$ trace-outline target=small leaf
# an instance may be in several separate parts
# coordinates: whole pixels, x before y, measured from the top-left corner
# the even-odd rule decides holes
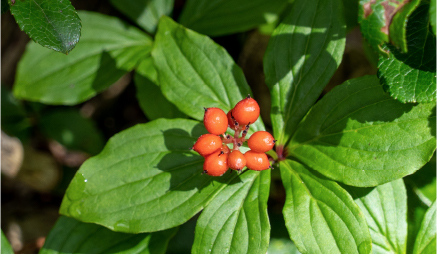
[[[436,1],[430,1],[430,7],[429,12],[430,18],[430,22],[432,29],[433,34],[436,35]]]
[[[14,251],[13,251],[11,246],[8,240],[4,234],[2,230],[1,232],[1,253],[4,254],[14,254]]]
[[[269,42],[264,61],[264,70],[266,77],[266,81],[272,97],[271,117],[273,126],[274,136],[280,144],[286,144],[296,129],[299,122],[315,102],[341,62],[345,45],[345,24],[343,20],[342,4],[341,0],[310,0],[306,1],[296,1],[286,19],[275,29]]]
[[[81,32],[81,22],[76,11],[69,0],[62,1],[54,0],[19,0],[12,4],[10,9],[21,30],[25,32],[36,42],[47,48],[67,54],[74,48],[79,40]]]
[[[153,62],[151,56],[142,61],[136,69],[134,77],[134,82],[137,89],[136,95],[141,108],[149,120],[154,120],[160,118],[186,118],[185,114],[179,111],[177,107],[166,99],[162,93],[158,83],[157,77],[157,73],[154,67]]]
[[[151,234],[131,234],[115,232],[99,225],[88,223],[84,223],[68,217],[61,216],[56,223],[47,237],[43,247],[38,254],[76,253],[81,253],[85,254],[92,253],[121,253],[126,254],[149,253],[165,253],[169,240],[177,232],[176,228]]]
[[[124,14],[133,21],[148,32],[153,34],[155,31],[159,20],[161,16],[166,15],[170,15],[173,9],[174,0],[132,0],[128,1],[120,0],[111,0],[111,4],[113,5]]]
[[[270,180],[270,170],[260,171],[247,170],[237,178],[235,178],[226,188],[221,191],[202,213],[197,223],[195,231],[195,239],[191,253],[252,253],[256,253],[265,254],[268,247],[270,235],[270,226],[267,211],[267,202],[269,194]]]
[[[407,237],[407,194],[405,186],[402,179],[399,179],[373,188],[367,188],[345,187],[355,200],[365,217],[370,230],[370,234],[372,238],[372,248],[374,254],[383,253],[403,254],[406,253]]]
[[[414,0],[405,4],[394,16],[392,22],[390,26],[390,33],[389,35],[391,43],[397,47],[402,53],[406,53],[408,51],[407,42],[407,23],[410,16],[420,3],[420,0]]]
[[[350,185],[362,187],[375,186],[398,179],[413,173],[430,160],[436,148],[435,129],[435,104],[403,104],[392,98],[384,92],[375,76],[366,76],[366,77],[350,80],[335,88],[321,99],[310,111],[300,124],[292,139],[288,148],[291,155],[299,159],[305,164],[332,179]]]
[[[380,56],[378,66],[378,74],[385,91],[398,100],[402,102],[430,102],[435,101],[436,93],[436,38],[429,30],[428,9],[429,5],[422,5],[412,14],[409,20],[407,30],[408,53],[404,54],[389,44],[384,48],[390,51],[388,58],[383,55]]]
[[[368,227],[362,213],[349,194],[335,182],[317,174],[313,173],[307,168],[301,164],[295,161],[288,160],[280,162],[280,168],[281,176],[286,192],[286,200],[283,211],[285,222],[291,238],[301,253],[309,253],[313,254],[318,253],[371,253],[371,240]]]
[[[413,254],[422,254],[435,253],[436,249],[436,201],[431,206],[426,213],[421,225],[421,227],[417,236],[414,246]]]
[[[238,174],[226,174],[221,177],[213,177],[206,175],[202,175],[204,158],[189,150],[199,136],[206,133],[203,125],[196,121],[179,119],[172,120],[160,119],[144,124],[140,124],[119,133],[110,139],[101,153],[85,162],[76,174],[67,190],[61,205],[60,213],[85,222],[93,222],[117,231],[134,233],[159,231],[177,226],[187,221],[206,206]]]
[[[57,104],[70,105],[82,102],[94,96],[111,85],[129,71],[136,67],[138,63],[150,53],[152,42],[151,38],[138,29],[123,22],[117,18],[95,13],[83,11],[79,13],[82,20],[82,37],[75,50],[67,56],[46,49],[34,43],[28,45],[25,53],[18,64],[17,75],[14,87],[14,95],[18,98],[50,104]]]
[[[251,93],[241,69],[235,63],[226,51],[206,36],[198,34],[179,25],[167,17],[162,17],[159,24],[152,55],[158,75],[159,83],[163,93],[169,101],[175,104],[182,112],[195,119],[202,120],[204,113],[203,107],[218,107],[227,112],[231,109],[242,99]],[[260,130],[264,128],[260,119],[253,124],[251,129]]]
[[[183,10],[179,21],[182,25],[200,33],[211,36],[220,36],[249,30],[266,23],[272,23],[278,19],[278,15],[286,6],[288,0],[272,0],[268,1],[260,0],[219,0],[215,1],[197,0],[188,0]]]

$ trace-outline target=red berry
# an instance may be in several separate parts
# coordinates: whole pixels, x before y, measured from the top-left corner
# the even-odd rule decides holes
[[[205,161],[203,167],[204,172],[211,176],[220,176],[224,174],[228,169],[227,161],[228,159],[228,154],[222,154],[221,151],[217,151],[205,157]]]
[[[246,165],[246,159],[244,155],[239,151],[237,150],[235,150],[231,152],[228,158],[228,165],[231,169],[236,170],[242,170]]]
[[[224,144],[221,149],[221,152],[222,150],[224,154],[229,154],[230,150],[228,146]]]
[[[258,118],[260,113],[260,108],[257,102],[252,98],[248,97],[238,102],[232,111],[233,116],[240,125],[245,125],[254,123]]]
[[[268,169],[270,167],[270,163],[266,154],[264,153],[260,153],[250,150],[243,155],[246,159],[246,165],[248,169],[259,171]]]
[[[206,108],[205,110],[204,119],[204,123],[205,127],[209,133],[217,135],[221,135],[221,134],[225,133],[228,127],[228,120],[227,116],[224,112],[224,111],[218,108]]]
[[[258,131],[251,135],[251,136],[248,141],[248,145],[251,150],[262,153],[266,152],[272,149],[275,143],[275,141],[273,137],[269,132],[263,131]]]
[[[222,141],[220,137],[216,135],[212,134],[205,134],[200,136],[196,142],[193,147],[193,151],[194,150],[204,157],[218,150],[222,147]]]

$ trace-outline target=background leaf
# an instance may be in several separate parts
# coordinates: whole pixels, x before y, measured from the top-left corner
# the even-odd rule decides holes
[[[420,3],[420,0],[414,0],[405,4],[394,16],[392,22],[390,26],[390,33],[389,35],[391,43],[397,47],[402,53],[406,53],[408,51],[407,42],[407,26],[408,20],[410,16]]]
[[[431,206],[426,213],[421,225],[414,247],[413,254],[426,253],[434,253],[436,249],[436,203],[434,202]]]
[[[378,66],[378,75],[385,90],[394,98],[402,102],[430,102],[435,101],[436,93],[436,38],[429,30],[429,20],[428,11],[429,5],[422,5],[414,11],[409,20],[407,26],[408,53],[404,54],[389,44],[384,48],[390,51],[388,58],[383,55],[380,56]]]
[[[402,179],[400,179],[372,188],[360,188],[348,187],[346,188],[355,200],[365,217],[370,230],[370,234],[372,238],[372,249],[374,254],[385,253],[401,254],[406,253],[407,237],[407,195],[405,186]]]
[[[79,39],[81,32],[81,21],[78,16],[76,11],[69,0],[60,1],[54,0],[29,0],[27,1],[16,1],[10,8],[11,12],[18,24],[21,30],[25,32],[36,42],[50,49],[67,54],[74,48]]]
[[[291,155],[298,158],[305,164],[332,179],[350,185],[363,187],[379,185],[412,174],[430,160],[436,147],[435,132],[435,104],[403,104],[388,95],[383,91],[376,76],[366,76],[366,77],[350,80],[332,90],[318,102],[300,124],[292,139],[288,148]]]
[[[5,13],[6,12],[10,9],[8,2],[8,0],[1,0],[1,14]]]
[[[270,240],[270,244],[268,249],[268,253],[271,254],[301,254],[297,249],[293,242],[289,239],[279,238],[273,238],[271,239]]]
[[[76,174],[67,190],[61,205],[60,213],[85,222],[95,222],[116,231],[135,233],[159,231],[177,226],[185,222],[205,207],[237,174],[226,174],[221,177],[213,177],[206,175],[202,175],[204,158],[189,150],[199,136],[206,133],[203,125],[196,121],[178,119],[172,120],[160,119],[144,124],[140,124],[119,133],[110,139],[101,153],[85,162]]]
[[[434,35],[436,35],[436,1],[430,1],[430,7],[429,11],[430,17],[430,22]]]
[[[179,109],[165,98],[160,89],[156,70],[154,66],[152,58],[148,57],[149,58],[144,59],[135,70],[134,81],[137,90],[136,95],[141,108],[149,120],[152,120],[160,118],[184,118],[187,116],[178,110]]]
[[[43,247],[39,253],[44,254],[69,253],[104,253],[109,251],[113,253],[133,254],[140,253],[165,253],[169,240],[177,232],[176,228],[151,234],[131,234],[115,232],[98,225],[89,223],[84,223],[68,217],[61,216],[47,237]]]
[[[2,230],[1,232],[1,253],[4,254],[13,254],[14,252],[8,240],[4,234]]]
[[[16,100],[11,91],[9,91],[6,87],[2,85],[1,88],[1,129],[10,135],[15,136],[19,138],[23,141],[27,139],[30,135],[30,128],[32,125],[30,120],[22,104],[17,100]]]
[[[287,17],[272,34],[264,59],[264,70],[266,77],[266,82],[269,87],[272,98],[271,116],[275,140],[276,138],[281,145],[287,143],[294,132],[297,125],[320,95],[323,89],[341,62],[345,44],[345,24],[343,20],[342,4],[340,0],[311,0],[307,1],[296,1]]]
[[[120,0],[111,0],[112,5],[113,5],[124,14],[133,21],[148,32],[150,33],[154,33],[160,17],[164,15],[170,15],[173,9],[174,0],[132,0],[128,1]]]
[[[188,0],[183,10],[179,20],[182,25],[200,33],[212,36],[218,36],[246,31],[254,28],[262,24],[274,22],[278,19],[278,15],[286,6],[288,0],[272,0],[268,1],[258,0],[217,0],[213,1],[203,0]]]
[[[50,104],[61,104],[68,105],[80,103],[90,98],[111,85],[129,71],[136,67],[138,63],[150,53],[152,42],[151,38],[136,28],[128,25],[115,17],[111,17],[96,13],[83,11],[79,13],[83,24],[81,41],[74,50],[68,56],[59,54],[33,43],[28,45],[25,53],[18,64],[17,75],[14,87],[14,95],[18,98]]]
[[[192,253],[266,253],[269,244],[270,232],[270,226],[267,211],[267,202],[269,194],[270,180],[270,170],[258,171],[247,170],[237,178],[234,178],[230,185],[221,191],[202,213],[197,223],[195,231],[195,240],[193,246]]]
[[[436,199],[436,156],[434,152],[434,155],[430,161],[423,167],[415,173],[405,178],[405,182],[409,184],[412,188],[414,192],[421,201],[429,207]]]
[[[280,162],[280,168],[281,176],[286,192],[286,201],[283,210],[286,226],[293,241],[301,253],[371,253],[371,240],[369,232],[364,216],[349,194],[335,182],[313,173],[307,168],[301,164],[295,161],[288,160]]]

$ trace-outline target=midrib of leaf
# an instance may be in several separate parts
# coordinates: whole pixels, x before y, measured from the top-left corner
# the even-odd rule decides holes
[[[31,6],[30,8],[32,2],[34,2],[36,6],[38,6],[41,10],[48,24],[49,23],[53,28],[54,31],[55,29],[57,35],[55,36],[58,40],[64,44],[64,42],[60,36],[59,37],[59,33],[58,31],[51,21],[48,18],[45,12],[38,3],[34,0],[33,0],[29,2],[29,10],[31,10]],[[64,46],[66,45],[61,45]]]

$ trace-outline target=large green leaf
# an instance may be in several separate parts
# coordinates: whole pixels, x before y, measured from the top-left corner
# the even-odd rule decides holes
[[[1,253],[4,254],[12,254],[15,252],[12,249],[12,248],[6,237],[3,232],[2,230],[1,232]]]
[[[421,227],[417,236],[414,246],[413,254],[428,254],[435,253],[436,249],[436,201],[431,206],[426,213],[421,225]]]
[[[25,1],[14,1],[15,3],[11,5],[10,9],[21,30],[25,32],[36,42],[47,48],[60,52],[68,54],[76,45],[79,40],[81,32],[81,21],[78,16],[76,11],[69,0],[60,1],[56,0],[29,0]]]
[[[67,190],[61,206],[60,213],[87,222],[92,222],[103,225],[113,230],[132,233],[157,231],[177,226],[185,222],[205,207],[237,174],[226,174],[221,177],[213,177],[206,175],[202,175],[204,158],[189,150],[199,136],[206,133],[203,125],[196,121],[179,119],[172,120],[160,119],[144,124],[140,124],[119,133],[110,139],[101,153],[85,162],[75,176]]]
[[[325,86],[341,62],[345,44],[345,24],[343,20],[342,4],[341,0],[309,0],[307,1],[296,1],[290,13],[272,34],[264,60],[264,70],[266,77],[266,82],[269,87],[272,98],[271,116],[273,125],[274,137],[278,140],[278,144],[286,144],[294,132],[298,123],[317,99]]]
[[[230,185],[221,191],[202,213],[197,223],[195,231],[195,239],[191,253],[256,253],[265,254],[269,244],[270,232],[270,228],[267,210],[267,202],[269,194],[270,180],[270,170],[260,171],[246,170],[240,177],[233,180]]]
[[[151,234],[144,233],[140,234],[131,234],[115,232],[98,225],[90,223],[84,223],[71,218],[61,216],[47,237],[43,247],[39,253],[42,254],[79,253],[85,254],[98,253],[114,253],[133,254],[142,253],[146,254],[153,253],[165,253],[169,240],[176,232],[176,228]]]
[[[355,253],[371,253],[371,240],[368,227],[362,213],[349,194],[336,183],[316,173],[312,173],[309,169],[295,161],[287,160],[280,163],[280,170],[286,193],[286,200],[283,211],[286,225],[291,238],[301,253],[346,253],[350,254]]]
[[[180,17],[180,23],[185,26],[200,33],[212,36],[217,36],[246,31],[266,23],[270,23],[278,19],[278,15],[287,4],[287,0],[272,0],[268,1],[260,0],[217,0],[213,1],[203,0],[188,0]]]
[[[407,42],[407,23],[410,16],[420,3],[420,0],[414,0],[410,2],[405,4],[394,16],[391,23],[390,27],[390,31],[389,35],[391,43],[397,47],[400,51],[404,53],[408,51]]]
[[[136,95],[141,108],[150,121],[159,118],[182,118],[186,117],[177,107],[166,99],[162,93],[158,83],[157,73],[154,67],[154,65],[151,57],[147,57],[149,58],[144,59],[135,70],[134,81],[137,90]]]
[[[372,238],[372,248],[374,254],[405,254],[407,241],[407,195],[405,186],[402,179],[399,179],[373,188],[362,188],[350,187],[346,188],[353,197],[363,213],[365,217],[370,230],[370,234]]]
[[[170,15],[173,9],[174,0],[132,0],[128,1],[120,0],[111,0],[112,4],[123,13],[132,20],[147,31],[151,33],[154,33],[160,17],[164,15]]]
[[[216,107],[220,108],[226,112],[232,108],[243,98],[251,93],[242,71],[223,48],[215,43],[208,37],[197,33],[183,27],[167,17],[163,17],[160,21],[152,54],[158,75],[159,83],[163,92],[167,99],[173,103],[185,114],[199,120],[203,119],[204,112],[203,107]],[[262,121],[260,119],[252,125],[256,130],[263,129]]]
[[[85,101],[108,87],[133,68],[150,53],[152,43],[151,38],[138,29],[127,24],[116,18],[90,12],[79,12],[83,26],[81,39],[76,48],[68,56],[60,54],[44,48],[34,43],[29,44],[24,55],[18,65],[16,81],[14,87],[14,93],[16,97],[28,100],[42,102],[48,104],[75,104]]]
[[[393,97],[402,102],[428,102],[435,101],[436,93],[436,37],[429,31],[429,18],[428,11],[429,5],[421,5],[413,13],[410,18],[407,25],[407,33],[408,53],[403,54],[393,46],[388,45],[384,48],[390,51],[388,57],[381,55],[379,59],[378,68],[378,75],[385,90]]]
[[[291,155],[296,157],[305,164],[318,171],[330,178],[350,185],[363,187],[374,186],[395,180],[413,173],[430,160],[436,147],[435,132],[435,104],[403,104],[387,95],[383,90],[375,76],[368,76],[348,81],[332,90],[318,102],[300,124],[292,139],[288,148]]]

